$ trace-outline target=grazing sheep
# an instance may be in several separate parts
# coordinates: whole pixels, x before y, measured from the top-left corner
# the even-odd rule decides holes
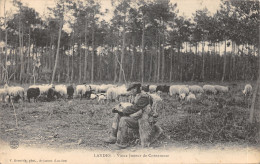
[[[9,102],[11,97],[15,99],[15,100],[19,100],[21,97],[24,101],[24,88],[17,86],[13,86],[9,87],[6,83],[4,87],[9,97]]]
[[[204,92],[208,94],[216,94],[217,92],[217,91],[213,85],[204,85],[203,88]]]
[[[66,85],[57,85],[53,88],[58,92],[59,92],[62,97],[64,98],[67,94],[67,89]]]
[[[5,102],[5,98],[7,94],[6,90],[3,88],[1,88],[0,91],[0,99],[2,96],[2,101]]]
[[[190,102],[194,100],[196,100],[196,98],[195,94],[194,94],[190,92],[188,96],[186,98],[187,101]]]
[[[164,93],[167,93],[168,95],[170,86],[164,85],[159,85],[158,87],[157,85],[156,92],[160,91]]]
[[[87,85],[86,88],[86,92],[84,93],[84,97],[88,99],[90,99],[91,93],[92,95],[92,90],[91,86]]]
[[[142,90],[145,92],[149,92],[149,86],[151,85],[145,85],[141,87],[141,91]]]
[[[86,97],[86,92],[91,90],[90,86],[82,85],[77,85],[76,88],[76,94],[81,96],[81,100],[84,94],[84,97]]]
[[[149,92],[152,93],[156,92],[156,90],[157,86],[155,85],[150,85],[149,88]]]
[[[73,99],[74,89],[75,88],[71,85],[67,87],[68,100],[69,99]]]
[[[177,96],[179,93],[179,87],[181,86],[177,85],[172,85],[172,87],[171,85],[169,90],[170,92],[170,96]]]
[[[185,85],[180,85],[179,88],[179,95],[184,94],[187,96],[189,93],[189,88]]]
[[[37,98],[39,97],[40,93],[40,89],[38,88],[29,88],[27,91],[27,98],[30,103],[30,99],[33,98],[34,98],[34,102],[37,102]]]
[[[184,100],[186,96],[186,95],[187,94],[183,93],[179,95],[179,100]]]
[[[217,85],[214,86],[218,94],[219,93],[227,93],[229,91],[228,87]]]
[[[127,101],[129,96],[130,96],[130,94],[127,90],[127,89],[126,85],[122,85],[117,87],[116,87],[118,99],[120,101]]]
[[[115,87],[111,87],[107,90],[106,94],[107,100],[109,100],[113,102],[115,102],[115,100],[116,100],[118,96],[117,92],[117,88]]]
[[[188,87],[190,91],[191,92],[195,94],[201,93],[205,93],[204,92],[203,88],[197,85],[193,85]]]
[[[40,85],[33,85],[28,88],[39,88],[40,90],[40,95],[47,95],[49,89],[53,87],[53,85],[52,84],[48,85],[50,84],[44,84]]]
[[[252,86],[250,84],[246,84],[244,90],[242,90],[243,94],[246,96],[248,96],[252,94]]]
[[[60,98],[61,96],[62,95],[53,88],[49,88],[48,93],[47,91],[47,95],[48,101],[54,101],[56,99]]]

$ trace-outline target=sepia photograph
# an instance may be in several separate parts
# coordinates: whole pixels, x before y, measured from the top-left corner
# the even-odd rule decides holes
[[[260,163],[260,0],[255,0],[0,0],[0,164],[59,164],[122,163],[129,164],[152,163]]]

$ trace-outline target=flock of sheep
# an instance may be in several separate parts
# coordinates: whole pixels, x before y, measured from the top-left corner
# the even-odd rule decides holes
[[[26,92],[24,88],[19,86],[8,86],[7,84],[2,88],[0,88],[0,97],[1,101],[6,102],[11,102],[24,101],[26,97],[29,102],[31,98],[36,102],[39,97],[45,97],[47,101],[52,101],[61,98],[66,98],[70,99],[80,97],[80,99],[84,98],[91,99],[97,99],[99,103],[103,103],[106,101],[132,101],[131,96],[127,89],[127,85],[122,85],[104,84],[100,85],[84,84],[75,86],[71,85],[68,86],[64,85],[55,85],[55,86],[51,84],[33,85],[28,88]],[[185,100],[189,102],[196,99],[196,97],[204,93],[208,94],[212,94],[225,93],[229,92],[229,88],[227,86],[213,85],[206,85],[202,86],[196,85],[170,85],[172,86],[164,85],[140,85],[143,92],[151,93],[149,94],[154,97],[158,97],[162,93],[166,93],[173,97],[179,98],[181,100]],[[242,91],[244,95],[250,95],[252,92],[252,86],[248,83]]]

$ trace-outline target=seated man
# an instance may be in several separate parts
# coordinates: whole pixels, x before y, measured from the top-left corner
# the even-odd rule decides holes
[[[135,96],[134,104],[125,108],[122,112],[119,112],[115,114],[112,125],[112,131],[110,137],[104,142],[113,144],[116,143],[115,146],[118,148],[126,148],[128,145],[128,128],[138,129],[139,127],[138,121],[142,116],[142,109],[148,105],[148,104],[152,105],[153,102],[151,96],[145,93],[141,93],[141,84],[133,84],[128,87],[127,91],[130,91],[133,96]]]

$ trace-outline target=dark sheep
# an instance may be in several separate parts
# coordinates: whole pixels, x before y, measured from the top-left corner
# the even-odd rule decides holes
[[[62,95],[53,88],[50,88],[48,91],[47,95],[48,101],[54,101],[55,99],[59,99],[61,96]]]
[[[68,99],[72,99],[73,98],[74,90],[73,86],[71,85],[67,87],[67,89]]]
[[[156,92],[159,91],[164,92],[162,93],[167,93],[168,95],[170,86],[164,85],[159,85],[158,87],[157,85]]]
[[[86,91],[84,95],[85,98],[90,99],[91,93],[92,95],[92,90],[88,91]]]
[[[30,103],[30,99],[33,98],[34,98],[34,102],[37,102],[37,99],[40,94],[40,89],[38,88],[29,88],[27,91],[27,98]]]

